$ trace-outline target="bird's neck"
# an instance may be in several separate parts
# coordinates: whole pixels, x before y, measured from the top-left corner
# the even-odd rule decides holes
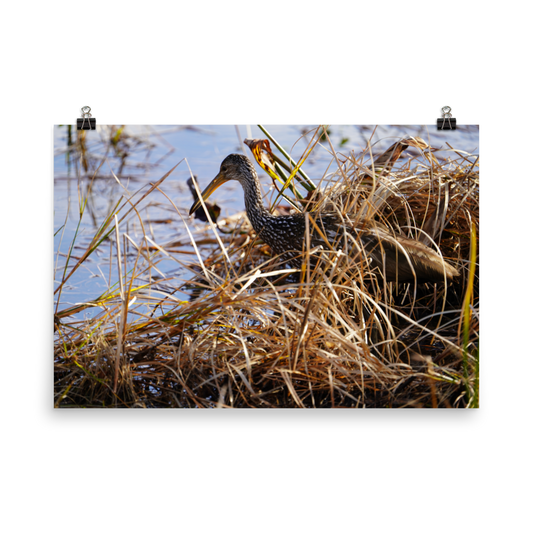
[[[264,225],[266,220],[273,217],[264,206],[262,198],[260,185],[258,177],[255,171],[253,171],[251,180],[246,180],[243,185],[246,211],[251,224],[256,232],[260,232]]]

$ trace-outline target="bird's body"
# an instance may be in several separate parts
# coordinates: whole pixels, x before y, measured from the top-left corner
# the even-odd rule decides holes
[[[279,216],[272,215],[263,205],[258,177],[252,164],[246,156],[231,154],[223,160],[219,174],[201,194],[204,200],[223,183],[232,179],[240,182],[244,190],[246,211],[251,224],[260,238],[270,246],[274,254],[279,255],[290,262],[292,266],[299,267],[306,242],[306,226],[308,229],[310,249],[321,247],[324,252],[338,255],[338,251],[344,252],[345,256],[365,263],[385,275],[387,281],[405,282],[415,280],[419,282],[435,282],[450,280],[459,275],[456,269],[444,261],[440,255],[420,242],[390,233],[387,228],[371,221],[363,225],[354,223],[349,217],[342,217],[333,213],[310,212]],[[190,215],[202,204],[199,199],[191,208]]]

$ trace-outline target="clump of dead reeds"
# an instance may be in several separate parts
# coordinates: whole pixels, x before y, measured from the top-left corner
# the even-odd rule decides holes
[[[263,145],[252,150],[259,163],[280,182],[277,196],[304,190],[289,197],[293,206],[302,210],[333,209],[379,220],[398,233],[438,246],[446,260],[454,264],[462,276],[453,284],[399,285],[380,283],[363,264],[353,276],[353,265],[336,255],[306,249],[303,272],[287,269],[254,234],[245,217],[231,229],[220,231],[211,223],[208,237],[190,234],[197,260],[184,264],[192,277],[169,290],[161,279],[146,282],[162,257],[173,255],[149,239],[135,243],[136,255],[126,263],[120,252],[124,244],[120,221],[136,215],[141,198],[118,205],[97,233],[87,255],[106,238],[115,239],[120,284],[89,305],[101,309],[91,320],[73,320],[81,307],[56,312],[55,406],[184,407],[469,407],[478,406],[478,284],[477,255],[479,171],[476,158],[460,152],[443,161],[417,140],[420,156],[397,169],[372,154],[332,154],[332,171],[317,185],[308,180],[298,163],[275,156]],[[318,129],[308,151],[320,140],[328,140],[326,130]],[[308,254],[322,255],[312,268]],[[65,281],[76,265],[65,269]],[[297,174],[307,186],[298,188]],[[202,238],[216,244],[200,246]]]

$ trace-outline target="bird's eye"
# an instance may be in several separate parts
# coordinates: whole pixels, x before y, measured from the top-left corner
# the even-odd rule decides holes
[[[221,169],[222,172],[226,172],[227,171],[227,167],[226,166],[222,166]]]

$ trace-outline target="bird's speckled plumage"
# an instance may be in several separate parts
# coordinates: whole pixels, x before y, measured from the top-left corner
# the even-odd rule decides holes
[[[348,218],[342,218],[336,214],[313,212],[307,214],[312,220],[308,220],[311,249],[321,246],[323,250],[335,251],[340,250],[354,258],[368,258],[371,267],[377,267],[381,273],[385,273],[387,280],[402,282],[411,281],[415,279],[419,282],[437,282],[452,279],[459,274],[455,268],[447,263],[432,249],[417,241],[392,234],[385,228],[374,222],[369,222],[363,226],[357,226]],[[220,172],[202,194],[204,201],[219,186],[226,181],[235,180],[241,184],[244,190],[246,211],[251,224],[261,239],[271,247],[274,254],[278,254],[289,260],[293,266],[300,267],[300,257],[304,247],[306,230],[306,213],[278,216],[273,216],[263,205],[258,177],[253,165],[247,157],[239,154],[231,154],[225,158],[221,165]],[[191,214],[200,206],[199,200],[191,208]]]

